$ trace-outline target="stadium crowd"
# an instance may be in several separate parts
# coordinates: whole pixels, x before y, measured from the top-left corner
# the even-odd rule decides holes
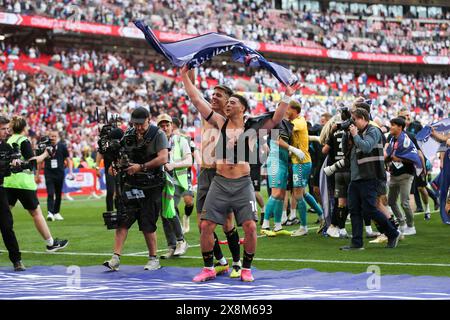
[[[153,122],[162,111],[180,119],[188,130],[198,127],[200,116],[192,106],[180,81],[179,71],[160,59],[149,66],[142,61],[131,61],[119,55],[106,52],[89,51],[72,49],[55,53],[47,58],[48,66],[63,72],[51,73],[39,72],[27,73],[15,70],[15,62],[26,59],[43,58],[37,47],[20,48],[16,45],[3,43],[0,64],[6,72],[0,72],[0,109],[8,114],[23,114],[28,116],[32,136],[38,137],[51,130],[65,131],[73,153],[80,154],[85,149],[95,150],[97,131],[95,115],[96,106],[102,111],[106,106],[112,113],[118,114],[126,123],[132,110],[141,105],[150,111]],[[352,71],[311,69],[302,67],[294,70],[300,77],[303,87],[298,99],[302,102],[305,118],[313,124],[319,123],[321,113],[335,114],[338,106],[355,96],[363,96],[372,100],[372,109],[376,114],[379,122],[386,125],[400,108],[407,106],[418,120],[426,124],[450,115],[450,76],[444,73],[431,75],[419,74],[369,75],[365,73],[358,74]],[[214,85],[221,83],[244,93],[253,113],[273,111],[279,98],[280,88],[277,80],[264,70],[248,70],[230,64],[224,65],[220,64],[199,67],[198,81],[207,98],[211,98]],[[164,77],[165,81],[155,81],[155,73]],[[253,85],[254,90],[246,88],[242,83]]]
[[[150,22],[154,29],[192,35],[210,32],[220,32],[242,40],[320,48],[335,49],[361,52],[417,55],[448,56],[450,47],[449,12],[432,17],[440,20],[422,21],[414,18],[412,14],[405,14],[405,19],[397,19],[385,17],[361,19],[370,15],[370,10],[343,13],[330,9],[323,13],[304,11],[292,8],[291,10],[277,10],[272,7],[272,2],[260,0],[236,1],[161,0],[155,1],[124,0],[96,1],[77,0],[68,2],[64,1],[1,0],[0,5],[5,11],[24,14],[38,14],[60,19],[126,26],[135,20],[142,19]]]

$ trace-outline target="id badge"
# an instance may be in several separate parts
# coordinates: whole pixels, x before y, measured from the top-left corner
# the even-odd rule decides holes
[[[51,168],[54,169],[58,168],[58,163],[57,159],[51,159]]]
[[[126,196],[128,200],[141,199],[145,198],[145,195],[143,191],[138,189],[132,189],[130,190],[125,192]]]

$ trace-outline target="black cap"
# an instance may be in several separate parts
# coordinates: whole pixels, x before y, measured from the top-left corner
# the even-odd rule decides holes
[[[134,109],[132,113],[131,114],[131,122],[134,123],[140,124],[144,123],[146,119],[150,116],[149,112],[146,108],[142,107],[137,107],[139,108]]]

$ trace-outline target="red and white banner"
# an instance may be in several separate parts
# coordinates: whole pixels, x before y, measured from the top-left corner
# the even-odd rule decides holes
[[[100,189],[97,182],[97,178],[96,171],[92,169],[73,169],[73,179],[69,179],[68,171],[66,168],[66,173],[63,186],[63,193],[69,193],[72,195],[90,195],[93,193],[99,193]],[[43,197],[47,195],[46,189],[45,178],[42,170],[40,173],[41,182],[38,185],[37,190],[38,196]]]
[[[354,52],[339,50],[330,50],[318,48],[308,48],[296,46],[251,42],[251,47],[261,52],[271,52],[292,55],[345,60],[353,60],[390,63],[405,64],[419,64],[450,65],[450,57],[446,56],[419,56],[371,53]],[[93,23],[70,21],[50,18],[39,16],[24,16],[19,14],[0,12],[0,24],[15,25],[56,30],[63,30],[71,32],[77,32],[128,38],[145,39],[141,31],[132,25],[123,27]],[[173,42],[193,37],[193,35],[188,35],[171,32],[153,31],[158,39],[163,42]]]

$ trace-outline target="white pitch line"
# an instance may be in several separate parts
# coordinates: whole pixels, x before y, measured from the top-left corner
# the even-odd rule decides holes
[[[352,264],[375,265],[388,265],[405,266],[403,265],[412,266],[419,266],[442,267],[450,267],[450,264],[438,263],[424,263],[402,262],[387,262],[365,261],[353,261],[331,260],[298,259],[292,258],[254,258],[255,261],[261,261],[284,262],[296,262],[323,263]],[[96,253],[74,252],[64,252],[50,253],[38,251],[21,251],[22,253],[39,254],[66,255],[77,256],[110,256],[112,253]],[[177,258],[192,259],[202,259],[202,256],[181,256]],[[136,253],[130,254],[124,254],[121,256],[146,256],[148,252],[147,251],[140,255]],[[0,251],[0,252],[4,253],[4,251]]]
[[[322,263],[330,263],[347,264],[382,265],[395,265],[422,266],[445,267],[450,267],[450,264],[432,263],[433,264],[422,263],[400,262],[380,262],[358,261],[351,261],[329,260],[322,260],[302,259],[298,259],[282,258],[278,259],[274,258],[254,258],[253,260],[258,261],[262,261],[285,262],[299,262]],[[193,259],[202,259],[202,257],[192,256],[181,256],[178,258]]]

